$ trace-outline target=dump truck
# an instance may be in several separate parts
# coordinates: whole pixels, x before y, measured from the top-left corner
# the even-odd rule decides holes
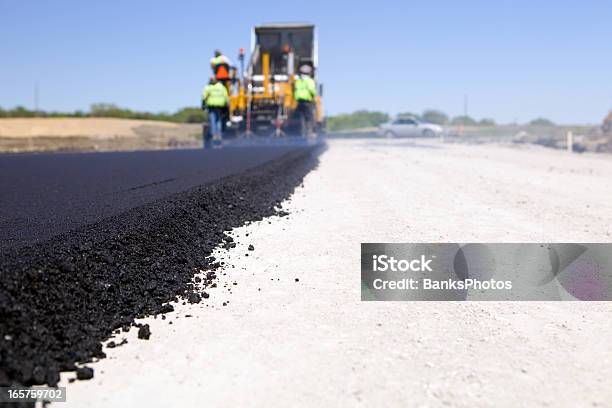
[[[315,123],[314,130],[319,135],[325,132],[325,121],[323,116],[322,99],[323,88],[318,79],[318,63],[317,42],[315,26],[310,24],[271,24],[253,27],[250,55],[245,67],[245,51],[241,49],[239,55],[240,67],[230,85],[230,100],[228,130],[236,135],[285,136],[299,135],[303,134],[302,124],[296,112],[297,102],[294,98],[294,81],[300,66],[307,65],[312,68],[312,75],[318,86],[313,115]]]

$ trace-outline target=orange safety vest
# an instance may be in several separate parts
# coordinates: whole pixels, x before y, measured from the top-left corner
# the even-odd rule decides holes
[[[220,80],[224,80],[229,79],[229,65],[225,57],[221,55],[212,59],[211,64],[213,65],[216,79]]]

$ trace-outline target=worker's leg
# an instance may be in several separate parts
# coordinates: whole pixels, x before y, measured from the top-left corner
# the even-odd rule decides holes
[[[217,114],[216,116],[217,124],[217,128],[216,139],[220,141],[222,139],[223,131],[224,112],[224,108],[217,108],[216,110]]]
[[[298,101],[297,109],[296,110],[299,121],[300,126],[299,131],[299,136],[306,137],[308,130],[308,125],[307,120],[308,122],[307,111],[307,102],[303,101]]]
[[[220,115],[221,121],[221,134],[223,135],[225,132],[227,128],[227,123],[229,120],[229,107],[225,107],[221,109],[221,117]]]
[[[213,140],[218,139],[220,136],[220,130],[218,126],[219,122],[218,118],[219,114],[219,113],[218,109],[214,108],[209,108],[208,110],[208,114],[210,133]]]
[[[203,145],[204,149],[210,148],[211,146],[211,141],[212,137],[210,131],[210,124],[208,123],[203,123],[202,128],[203,126],[202,135],[203,141]]]
[[[313,109],[314,105],[311,101],[306,104],[306,113],[307,133],[307,137],[312,137],[314,132],[313,133],[314,125],[314,118]]]

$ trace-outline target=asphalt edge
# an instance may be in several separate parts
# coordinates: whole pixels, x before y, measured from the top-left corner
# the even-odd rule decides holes
[[[40,384],[57,385],[60,371],[76,371],[79,364],[106,357],[101,345],[118,329],[128,330],[136,318],[172,311],[167,303],[181,299],[199,303],[204,288],[215,284],[215,270],[221,266],[210,254],[220,245],[229,248],[236,244],[225,232],[237,227],[275,215],[285,215],[279,205],[291,196],[306,175],[318,165],[318,157],[326,148],[325,143],[299,148],[276,159],[237,175],[226,177],[154,202],[5,255],[0,262],[0,385],[22,384],[26,386]],[[207,271],[205,280],[197,285],[191,280],[198,269]]]

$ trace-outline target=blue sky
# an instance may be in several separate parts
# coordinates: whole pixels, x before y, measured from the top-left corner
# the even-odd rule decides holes
[[[468,113],[476,118],[491,117],[500,122],[527,121],[540,115],[561,123],[598,123],[612,106],[612,1],[502,1],[423,1],[379,0],[374,2],[338,1],[281,2],[277,1],[65,1],[0,0],[0,106],[6,108],[21,104],[32,108],[34,83],[39,82],[41,108],[47,110],[87,110],[91,103],[108,102],[138,110],[173,111],[183,106],[198,105],[201,88],[209,75],[208,61],[214,48],[220,48],[235,61],[239,47],[250,46],[250,28],[264,22],[305,21],[318,25],[320,45],[320,74],[325,86],[325,110],[329,115],[368,107],[392,113],[438,108],[453,116],[462,114],[464,94],[468,95]]]

